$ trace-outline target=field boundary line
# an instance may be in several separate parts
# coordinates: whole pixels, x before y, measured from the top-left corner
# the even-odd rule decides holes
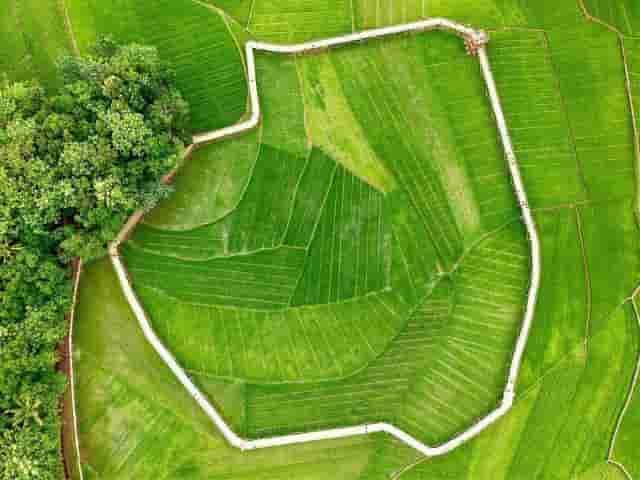
[[[612,435],[607,454],[607,462],[619,468],[626,476],[630,480],[633,478],[623,464],[614,459],[614,450],[617,437],[625,416],[630,406],[639,384],[640,372],[640,350],[637,354],[637,359],[629,388],[625,402],[618,416],[613,434]],[[628,300],[631,304],[633,313],[640,333],[640,311],[636,303],[636,297],[638,293],[639,286]],[[640,339],[640,334],[638,338]]]
[[[619,28],[612,24],[604,20],[600,17],[592,14],[589,9],[584,2],[584,0],[577,0],[580,8],[586,20],[599,24],[605,28],[615,33],[620,37],[633,38],[637,39],[640,38],[639,36],[634,34],[632,29],[630,25],[628,25],[630,28],[631,34],[629,35],[620,30]],[[626,8],[625,10],[625,18],[627,15]],[[628,18],[624,19],[628,22]]]
[[[625,81],[629,106],[631,117],[631,123],[633,131],[634,141],[634,148],[635,160],[634,167],[636,182],[636,189],[640,188],[640,136],[638,128],[638,122],[636,116],[636,108],[634,103],[633,88],[626,46],[625,45],[625,37],[619,35],[619,40],[623,62],[625,75]],[[636,220],[640,222],[640,196],[636,192],[635,210],[636,216]]]
[[[531,276],[522,326],[515,345],[507,380],[500,405],[494,410],[451,439],[437,446],[429,446],[389,423],[381,422],[250,440],[237,435],[194,383],[155,333],[147,316],[133,289],[118,249],[144,215],[144,210],[134,213],[109,247],[109,255],[122,290],[146,338],[161,358],[230,444],[243,451],[348,437],[383,432],[391,435],[428,457],[446,454],[476,436],[508,412],[514,404],[516,383],[534,315],[539,287],[541,270],[541,258],[539,238],[501,105],[486,49],[488,38],[486,33],[443,18],[432,18],[421,21],[368,30],[326,39],[288,45],[249,41],[245,44],[251,111],[249,119],[227,127],[194,136],[192,146],[221,139],[251,130],[260,123],[260,105],[256,79],[255,50],[279,54],[299,54],[322,51],[330,48],[367,40],[406,33],[439,30],[451,32],[463,39],[469,52],[477,56],[487,90],[517,199],[528,234],[531,250]],[[175,171],[162,178],[165,182],[173,176]]]
[[[578,152],[576,137],[572,123],[569,115],[569,111],[565,95],[561,88],[560,77],[556,62],[552,54],[551,41],[547,32],[543,30],[542,34],[545,45],[545,55],[550,65],[553,75],[554,90],[556,91],[560,100],[561,110],[562,116],[566,122],[567,129],[569,136],[570,150],[575,160],[576,168],[584,193],[586,200],[590,199],[589,189],[581,159]]]
[[[300,186],[305,174],[310,166],[313,147],[310,145],[304,160],[305,164],[301,170],[292,193],[292,198],[290,204],[289,214],[287,216],[287,222],[279,239],[277,245],[286,246],[285,241],[294,215],[299,193]],[[303,247],[304,251],[309,247]]]
[[[635,39],[639,37],[626,35],[616,27],[595,16],[590,13],[583,0],[578,0],[579,5],[586,19],[602,26],[615,33],[619,41],[624,70],[627,99],[629,106],[633,136],[635,162],[634,169],[636,180],[636,190],[640,187],[640,136],[636,114],[627,51],[625,45],[625,38]],[[640,352],[637,353],[637,360],[627,398],[619,415],[612,436],[607,453],[607,463],[616,466],[629,480],[633,478],[624,465],[613,458],[613,453],[619,430],[635,393],[640,375]],[[636,298],[640,291],[639,285],[628,299],[631,303],[634,315],[640,330],[640,312],[636,304]],[[635,207],[636,220],[640,221],[640,198],[636,192]]]
[[[203,263],[218,260],[229,260],[246,257],[266,252],[273,252],[280,249],[297,250],[307,250],[307,248],[295,245],[280,244],[270,247],[261,247],[251,250],[235,252],[227,255],[215,255],[204,257],[191,257],[168,253],[168,252],[159,253],[159,251],[148,248],[134,239],[130,239],[131,248],[151,255],[164,257],[181,261],[197,263],[198,261]],[[146,241],[146,244],[153,244],[158,243]],[[178,248],[177,245],[172,248]]]
[[[621,54],[624,69],[626,93],[628,98],[629,108],[631,116],[631,122],[634,140],[634,154],[635,158],[634,169],[636,180],[636,189],[640,188],[640,135],[633,96],[627,52],[625,46],[625,38],[630,39],[638,39],[640,37],[633,35],[626,35],[616,27],[595,16],[590,13],[583,0],[578,0],[579,6],[586,20],[600,25],[614,33],[618,38],[620,44]],[[640,198],[636,198],[635,213],[640,222]]]
[[[316,237],[316,233],[321,222],[325,207],[335,180],[336,173],[339,166],[335,164],[331,173],[331,178],[324,195],[309,239],[305,248],[306,251],[303,266],[296,282],[295,288],[292,295],[289,303],[289,307],[293,307],[293,300],[300,286],[305,273],[305,269],[304,267],[309,259],[311,254],[311,250],[313,242]],[[286,241],[286,234],[282,239]],[[311,159],[310,155],[309,159]]]
[[[589,10],[586,6],[583,0],[578,0],[579,6],[586,20],[596,23],[611,31],[615,33],[619,36],[623,35],[621,31],[616,27],[614,25],[610,24],[599,17],[592,15]]]
[[[247,18],[247,23],[245,28],[248,32],[252,33],[251,32],[250,28],[253,17],[254,9],[256,0],[252,0]]]
[[[65,20],[65,24],[67,31],[68,35],[69,35],[74,53],[78,56],[80,55],[80,51],[77,42],[73,28],[70,18],[68,9],[67,4],[67,0],[60,0],[62,7]]]
[[[586,313],[585,334],[584,349],[585,347],[585,355],[588,355],[589,351],[589,341],[591,336],[592,308],[592,290],[587,248],[583,233],[582,222],[582,218],[580,212],[580,207],[576,206],[574,209],[575,213],[577,230],[581,254],[583,261],[585,279],[586,301],[586,305],[587,309]]]
[[[73,286],[72,303],[69,315],[69,332],[67,338],[67,351],[69,366],[69,388],[71,400],[71,411],[75,453],[79,479],[84,480],[80,452],[77,415],[75,396],[75,380],[73,356],[73,339],[74,325],[80,280],[83,267],[82,259],[79,258],[76,265]]]
[[[355,1],[351,0],[350,1],[351,21],[352,27],[351,31],[354,32],[356,31],[355,12],[354,7],[354,2]]]

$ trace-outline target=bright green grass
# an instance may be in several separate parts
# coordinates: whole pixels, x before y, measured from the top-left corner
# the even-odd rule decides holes
[[[246,254],[257,250],[276,247],[282,243],[294,205],[297,189],[309,160],[303,157],[296,157],[284,150],[278,149],[265,144],[260,146],[260,152],[248,183],[236,208],[218,221],[192,230],[178,231],[159,229],[144,224],[139,227],[132,238],[133,243],[151,252],[188,259],[200,259],[238,254]],[[193,210],[193,205],[189,210],[189,215]]]
[[[307,156],[310,144],[306,136],[305,125],[305,115],[300,82],[296,65],[295,57],[283,55],[258,54],[256,61],[256,72],[262,112],[262,119],[264,126],[261,143],[286,151],[295,156]]]
[[[522,304],[526,294],[528,271],[528,249],[522,237],[522,225],[516,223],[493,235],[469,252],[452,276],[453,298],[448,317],[438,334],[423,371],[417,374],[410,384],[399,420],[401,425],[432,444],[441,443],[468,426],[469,417],[476,418],[488,413],[499,403],[504,386],[515,340],[519,332],[523,311]]]
[[[371,458],[367,466],[358,478],[361,480],[384,480],[390,478],[399,478],[408,465],[425,460],[420,454],[403,443],[388,436],[387,441],[383,443],[379,443],[375,453]]]
[[[383,450],[388,442],[383,436],[364,437],[243,453],[228,446],[213,426],[162,362],[144,338],[120,291],[116,278],[107,259],[87,266],[82,278],[75,339],[75,358],[80,439],[85,478],[129,479],[134,478],[174,478],[198,480],[205,478],[254,480],[259,479],[287,480],[293,477],[311,480],[325,480],[328,475],[338,480],[351,480],[359,477],[370,462],[378,461],[377,451]],[[241,407],[243,400],[240,390],[229,384],[210,381],[205,385],[228,412]],[[241,431],[241,416],[228,419]],[[389,473],[396,463],[389,461],[384,473]]]
[[[515,220],[516,208],[477,64],[465,55],[458,41],[438,33],[377,42],[302,58],[263,55],[258,58],[258,79],[264,113],[258,159],[238,207],[218,222],[182,233],[143,227],[133,237],[129,261],[134,284],[158,332],[182,364],[196,377],[246,380],[250,403],[246,414],[248,434],[258,436],[378,420],[391,420],[429,443],[440,443],[497,405],[506,377],[506,371],[520,323],[528,273],[528,253],[523,228]],[[287,255],[285,264],[276,263],[276,249],[283,244],[307,250],[294,296],[290,298],[297,262]],[[442,283],[452,307],[442,316],[431,314],[440,307],[440,297],[422,307],[424,297],[444,274],[451,279]],[[252,263],[249,272],[236,266],[239,257],[254,263],[258,257],[288,271],[275,275]],[[396,354],[404,356],[403,388],[395,389],[400,374],[393,367]],[[390,382],[379,398],[369,398],[373,390],[366,385]],[[338,126],[354,123],[359,128],[351,140]],[[364,161],[347,160],[348,151],[363,155]],[[321,129],[329,118],[335,131]],[[462,70],[465,82],[453,81]],[[451,59],[442,63],[440,49]],[[451,411],[440,411],[443,405],[451,405]],[[304,382],[300,387],[285,382]]]
[[[483,0],[379,0],[353,0],[353,7],[356,29],[371,28],[410,22],[430,17],[447,17],[460,22],[491,28],[502,26],[517,26],[524,25],[527,21],[529,10],[536,2],[531,0],[513,0],[509,1]]]
[[[352,31],[353,25],[350,0],[254,0],[249,19],[248,30],[258,38],[284,43],[298,42],[315,38],[334,36]]]
[[[292,300],[304,262],[306,253],[304,249],[285,247],[265,250],[250,254],[225,257],[197,262],[191,262],[172,257],[167,257],[146,253],[131,247],[124,249],[122,253],[136,284],[155,288],[167,294],[173,293],[180,300],[207,305],[223,305],[263,309],[276,309],[286,307]]]
[[[222,10],[229,15],[244,28],[247,24],[254,0],[203,0],[205,4],[208,3]]]
[[[630,39],[628,38],[623,40],[622,48],[624,49],[625,56],[627,63],[628,76],[629,87],[633,104],[636,121],[636,125],[640,126],[640,39]],[[636,186],[638,186],[638,180],[640,177],[636,169]],[[640,210],[638,200],[636,197],[636,209]]]
[[[335,81],[318,84],[314,63],[318,57],[304,58],[303,69],[296,69],[296,58],[264,55],[258,59],[258,80],[265,93],[261,99],[264,110],[260,153],[244,196],[234,211],[220,221],[196,230],[178,233],[145,227],[133,237],[134,253],[130,261],[134,283],[163,338],[189,370],[201,375],[269,382],[330,379],[355,373],[381,353],[421,302],[437,269],[456,269],[460,309],[482,309],[482,302],[462,278],[473,265],[472,257],[459,269],[465,246],[459,229],[464,228],[468,243],[515,216],[513,201],[477,67],[447,37],[435,35],[433,44],[418,36],[326,53],[334,69]],[[303,161],[314,131],[305,129],[298,74],[314,93],[313,101],[370,127],[363,140],[398,181],[398,193],[383,194],[355,176],[363,166],[331,167],[330,148],[316,149]],[[298,262],[287,263],[287,274],[256,276],[255,265],[238,273],[237,258],[253,259],[252,252],[280,247],[285,242],[308,250],[294,297],[288,300]],[[480,362],[470,376],[496,375],[488,393],[504,383],[503,363],[509,354],[517,324],[508,323],[482,348],[499,357]],[[520,291],[528,274],[526,264],[502,262],[477,266],[471,277],[484,273],[515,282],[501,299]],[[438,100],[451,88],[444,79],[461,68],[473,79],[461,93],[476,108],[470,113],[452,101],[443,106]],[[470,410],[432,435],[439,437],[492,407],[496,402],[495,393],[468,399]],[[440,47],[459,60],[443,64],[437,62],[436,48]],[[470,177],[479,170],[493,172],[491,181],[474,183]],[[503,315],[519,317],[520,296],[512,308],[504,308]],[[525,233],[516,228],[512,241],[522,249]],[[213,257],[244,253],[244,257],[213,258],[204,263],[203,248]],[[407,101],[401,89],[409,81],[414,101]],[[484,324],[466,325],[460,320],[461,329],[482,331]],[[527,258],[526,249],[509,255],[522,262]],[[268,262],[279,249],[257,254]],[[392,135],[376,128],[384,124],[392,125]],[[423,62],[418,66],[411,65],[412,54]],[[181,237],[186,243],[170,253],[170,245],[179,245]],[[476,194],[490,205],[486,209],[476,199]],[[488,373],[493,364],[502,365],[497,372]],[[288,347],[272,354],[283,341]],[[463,126],[457,119],[470,118]],[[167,258],[153,257],[151,250]],[[486,226],[480,215],[486,211]],[[422,399],[424,390],[413,395]],[[263,311],[280,307],[280,312]],[[356,71],[357,83],[350,82]],[[405,142],[403,132],[411,132]]]
[[[240,201],[245,190],[257,157],[259,149],[260,129],[236,139],[213,143],[197,148],[181,167],[172,184],[176,192],[169,198],[161,202],[144,220],[146,224],[156,228],[177,230],[192,229],[212,223],[230,213]]]
[[[305,103],[306,122],[308,135],[314,144],[366,182],[384,192],[391,192],[396,185],[393,177],[371,148],[365,132],[365,126],[358,123],[350,107],[348,100],[343,91],[335,68],[329,55],[300,56],[298,62]]]
[[[221,127],[235,122],[244,114],[246,107],[246,85],[243,66],[238,46],[231,34],[225,19],[214,10],[190,0],[135,1],[131,0],[67,0],[72,27],[82,52],[86,52],[88,47],[101,35],[110,35],[122,42],[135,42],[157,46],[161,56],[175,67],[178,87],[191,106],[192,126],[193,131],[203,131]]]
[[[407,195],[399,190],[389,196],[389,208],[391,209],[393,238],[392,244],[393,252],[392,256],[391,285],[394,290],[404,297],[406,302],[416,305],[423,300],[423,295],[427,292],[434,277],[433,271],[442,274],[441,268],[435,247],[429,240],[427,230],[421,220],[418,212],[414,209],[407,207],[411,205]]]
[[[314,148],[311,153],[304,172],[299,182],[291,217],[294,221],[289,221],[283,242],[285,245],[305,248],[309,247],[320,218],[318,207],[324,212],[324,207],[330,192],[335,189],[334,178],[339,167],[333,159],[324,154],[321,150]],[[367,188],[363,183],[352,177],[348,180],[356,182],[363,191]]]
[[[364,295],[368,292],[385,289],[389,284],[389,270],[391,266],[391,226],[389,208],[385,208],[385,200],[382,194],[347,172],[342,168],[338,168],[333,178],[332,186],[322,208],[322,215],[316,228],[302,275],[292,301],[294,305],[321,303],[330,303]],[[292,216],[291,225],[298,225],[299,220]],[[317,204],[308,208],[313,211],[317,208]]]
[[[595,201],[628,198],[635,194],[633,141],[622,59],[619,42],[615,35],[603,28],[594,24],[574,28],[552,31],[548,35],[561,93],[565,99],[565,106],[574,137],[578,160],[586,183],[588,198]]]
[[[56,87],[59,83],[55,67],[56,62],[60,56],[72,53],[71,39],[65,26],[63,5],[59,0],[1,0],[0,5],[0,82],[5,76],[12,81],[36,79],[46,87]]]
[[[407,81],[405,77],[397,83],[393,81],[406,70],[394,62],[393,70],[382,58],[381,44],[364,44],[358,48],[346,47],[329,53],[357,121],[368,128],[368,138],[372,148],[393,173],[402,189],[407,193],[412,205],[419,213],[445,269],[449,268],[462,251],[461,234],[455,220],[443,186],[426,153],[424,137],[418,142],[416,129],[428,127],[423,123],[416,125],[411,123],[398,92],[393,87]],[[422,80],[427,83],[423,72]],[[389,40],[397,44],[398,40]],[[416,85],[415,79],[411,84]]]
[[[604,319],[606,326],[592,328],[587,338],[585,300],[580,298],[580,281],[586,285],[584,269],[559,254],[566,249],[581,248],[575,212],[563,210],[537,215],[544,251],[548,253],[545,265],[555,263],[554,278],[542,282],[540,310],[535,320],[523,367],[524,376],[518,383],[519,396],[513,409],[504,420],[491,427],[476,440],[450,455],[418,466],[403,478],[447,478],[448,474],[460,479],[495,478],[534,478],[549,479],[572,478],[582,473],[603,468],[600,464],[606,454],[614,423],[624,400],[638,348],[638,331],[629,303],[617,308]],[[587,240],[586,244],[591,254],[611,259],[623,256]],[[565,289],[572,284],[577,288],[573,296]],[[596,276],[591,272],[591,281]]]
[[[217,146],[204,147],[208,153],[220,150],[220,155],[212,156],[210,168],[223,168],[230,162],[230,177],[223,188],[217,188],[220,177],[200,175],[197,163],[188,171],[183,184],[202,193],[192,198],[183,194],[161,205],[158,213],[151,213],[150,225],[136,231],[133,241],[144,245],[145,249],[163,254],[169,253],[172,245],[181,245],[175,250],[176,255],[188,258],[199,258],[250,252],[257,249],[272,248],[280,244],[287,231],[289,220],[311,153],[304,126],[304,109],[296,67],[291,58],[265,55],[258,59],[257,67],[263,114],[262,126],[258,136],[259,144],[256,149],[250,141],[256,137],[256,133],[250,133],[237,139],[240,145],[249,145],[248,149],[232,146],[234,140],[226,140]],[[177,217],[187,219],[197,217],[203,212],[202,222],[210,221],[202,227],[188,231],[189,223],[179,219],[175,225],[185,232],[171,232],[167,229],[176,229],[167,220]],[[217,193],[215,198],[217,202],[232,207],[221,215],[211,208],[209,195],[213,190]],[[307,216],[311,225],[315,225],[314,211],[308,212],[306,208],[295,210],[299,214]],[[310,191],[302,191],[302,195],[316,195],[312,191],[317,185],[306,180]],[[195,243],[189,242],[194,236],[202,240]],[[164,243],[167,237],[171,238],[171,246]],[[154,221],[159,215],[161,222]],[[321,197],[325,191],[319,190]]]
[[[308,162],[308,158],[294,156],[286,150],[263,144],[260,148],[260,153],[251,178],[238,208],[219,222],[208,227],[213,237],[221,242],[220,248],[212,241],[212,247],[217,248],[214,253],[218,255],[226,255],[232,253],[244,253],[263,248],[275,247],[282,242],[293,207],[298,186]]]
[[[137,247],[143,247],[146,252],[185,259],[202,260],[214,257],[217,251],[224,251],[224,238],[215,237],[211,227],[207,226],[196,228],[189,230],[188,234],[183,231],[166,230],[154,228],[141,223],[136,228],[130,243]]]
[[[529,200],[534,205],[542,207],[566,204],[586,199],[585,180],[579,164],[574,135],[571,131],[545,33],[516,30],[492,33],[490,52],[492,68],[497,79],[499,91],[520,166],[526,183]],[[542,162],[546,168],[540,168]]]
[[[343,377],[365,366],[382,352],[404,323],[409,308],[397,294],[388,291],[373,293],[366,296],[336,304],[295,307],[277,310],[238,308],[182,301],[146,286],[134,283],[160,337],[171,348],[182,365],[196,373],[211,377],[229,378],[262,382],[308,381]]]
[[[624,465],[634,479],[640,472],[640,459],[637,454],[637,433],[640,428],[640,390],[637,383],[628,407],[624,415],[613,452],[613,458]],[[634,300],[637,309],[638,300],[637,296]],[[640,328],[636,334],[640,339]],[[637,314],[638,310],[635,310],[636,320],[638,320]],[[640,362],[640,355],[637,360]]]
[[[567,204],[587,199],[600,202],[631,197],[635,194],[633,141],[620,47],[616,35],[597,25],[579,24],[571,27],[545,32],[508,31],[495,33],[490,48],[495,74],[532,205],[542,207]]]
[[[495,404],[501,391],[513,338],[519,326],[527,279],[525,239],[521,229],[496,229],[518,214],[476,63],[463,55],[459,42],[437,33],[362,45],[280,63],[282,80],[275,69],[260,74],[286,93],[283,104],[274,103],[278,96],[263,97],[266,109],[287,122],[275,129],[267,146],[307,160],[299,173],[296,196],[277,186],[281,195],[266,201],[287,204],[289,222],[279,233],[293,245],[308,247],[332,183],[336,162],[376,189],[387,192],[392,237],[389,294],[405,312],[397,325],[398,336],[386,346],[380,327],[379,305],[367,304],[367,330],[380,344],[381,355],[361,356],[363,343],[348,351],[356,309],[341,314],[346,324],[325,313],[309,315],[320,325],[307,347],[295,348],[312,323],[304,319],[298,328],[286,313],[258,312],[245,316],[238,308],[201,306],[159,297],[158,290],[138,289],[164,341],[179,339],[176,354],[240,431],[255,436],[388,419],[432,443],[447,438]],[[422,14],[448,16],[483,27],[530,26],[544,31],[493,31],[489,50],[533,207],[555,207],[537,212],[543,250],[543,283],[513,411],[474,441],[444,457],[415,464],[416,454],[395,442],[379,441],[364,454],[371,460],[349,463],[341,478],[380,480],[407,468],[401,479],[619,479],[618,470],[604,463],[615,422],[627,393],[639,345],[637,322],[627,300],[639,278],[633,147],[621,52],[616,36],[602,27],[585,22],[574,0],[471,1],[389,2],[355,2],[352,22],[376,26]],[[296,5],[255,0],[261,37],[287,41],[351,30],[342,8],[321,20],[310,14],[327,6],[325,0],[305,3],[308,16],[296,14]],[[228,253],[205,228],[179,233],[142,228],[136,233],[136,246],[188,259]],[[311,474],[302,455],[299,468],[283,463],[277,474],[245,460],[243,468],[232,466],[224,473],[207,471],[224,463],[200,461],[181,453],[194,478],[333,478],[342,464],[326,462]],[[637,473],[637,394],[614,449],[614,458]],[[340,377],[347,369],[359,371],[345,379],[301,384],[263,385],[267,381]],[[256,222],[263,217],[242,213],[244,220],[261,240],[274,232]],[[625,39],[631,70],[635,72],[635,42]],[[339,347],[340,363],[335,361],[322,337]],[[189,474],[158,467],[158,473],[190,479]],[[262,452],[268,460],[296,454],[292,448],[284,454]],[[295,96],[304,97],[305,125]],[[443,359],[448,363],[440,369],[422,367]],[[321,304],[287,312],[331,308]],[[457,267],[450,277],[437,276],[453,266]],[[223,386],[216,377],[235,377]],[[295,69],[302,88],[291,81]],[[489,231],[494,233],[476,245],[478,238]],[[235,192],[251,181],[240,179]],[[174,437],[152,431],[156,439]],[[354,125],[352,137],[342,126]],[[246,385],[237,378],[254,378]]]
[[[589,312],[588,299],[589,293],[585,275],[584,247],[580,239],[578,227],[578,214],[575,209],[562,209],[552,214],[540,214],[535,217],[541,237],[542,257],[542,275],[534,325],[527,343],[528,352],[543,352],[532,361],[528,361],[523,364],[517,388],[530,389],[545,372],[557,365],[559,359],[569,355],[574,349],[579,339],[585,337]]]
[[[580,208],[592,289],[592,330],[606,329],[606,319],[614,309],[627,300],[638,284],[640,265],[640,241],[636,216],[634,214],[632,201],[627,201]]]
[[[302,425],[304,430],[365,422],[390,421],[429,444],[438,444],[469,424],[469,419],[482,415],[497,405],[506,377],[506,371],[515,335],[519,332],[527,266],[527,250],[522,238],[520,224],[514,224],[497,232],[470,251],[454,274],[440,281],[420,307],[413,312],[407,324],[385,352],[364,370],[347,379],[330,383],[316,383],[297,386],[249,386],[248,424],[249,432],[258,436],[287,432]]]
[[[189,259],[201,259],[229,254],[229,240],[234,230],[227,234],[226,243],[220,232],[235,226],[241,231],[242,225],[238,219],[244,209],[250,210],[250,196],[246,194],[244,202],[238,206],[238,210],[230,215],[228,219],[220,218],[218,222],[184,232],[155,228],[156,219],[160,216],[179,215],[183,218],[199,214],[192,204],[185,203],[184,210],[177,210],[178,200],[174,203],[172,199],[155,209],[145,219],[145,223],[137,227],[132,243],[138,246],[142,245],[145,250],[167,256]],[[333,181],[336,163],[318,150],[314,149],[302,171],[296,191],[291,193],[294,199],[291,205],[291,197],[279,198],[286,203],[284,208],[290,208],[290,215],[296,222],[281,219],[277,227],[283,238],[277,238],[272,248],[281,241],[284,245],[303,248],[308,247],[315,229],[321,212],[316,208],[324,203]],[[197,172],[207,167],[195,164],[189,179],[197,180],[196,186],[203,195],[200,199],[207,199],[207,184],[199,182],[202,178]],[[270,172],[279,166],[273,162],[269,163],[263,156],[259,168],[253,173]],[[220,193],[221,202],[226,202],[232,189],[215,190]],[[181,193],[180,189],[182,185],[178,179],[176,197],[188,201],[188,196]],[[183,220],[173,224],[162,224],[163,227],[184,226]],[[246,191],[250,176],[243,180],[244,188],[242,195]],[[297,159],[294,167],[300,167]],[[234,193],[239,190],[235,183]],[[259,194],[255,194],[257,199],[259,203]],[[288,164],[283,164],[284,169]]]
[[[433,33],[429,35],[393,39],[333,50],[329,54],[357,121],[367,127],[367,137],[372,148],[393,174],[419,214],[438,252],[443,268],[448,269],[462,252],[463,247],[484,231],[493,229],[515,215],[513,199],[492,120],[484,94],[482,81],[476,63],[464,54],[458,40],[443,34]],[[462,75],[466,81],[453,81]]]
[[[620,468],[612,464],[606,463],[601,463],[577,477],[580,480],[627,480],[627,478]]]
[[[431,355],[436,347],[451,312],[453,290],[451,282],[445,279],[436,286],[422,305],[416,309],[405,326],[384,353],[360,372],[340,381],[277,386],[259,385],[249,385],[247,392],[248,397],[247,414],[249,435],[262,436],[288,432],[293,428],[307,430],[380,421],[396,422],[403,407],[403,402],[416,375],[432,361]]]
[[[618,0],[614,1],[600,0],[585,0],[584,3],[589,13],[617,29],[625,35],[638,35],[640,32],[640,4],[632,0]]]
[[[376,0],[372,1],[362,0],[355,0],[353,3],[355,21],[358,29],[372,28],[396,24],[411,22],[428,16],[429,4],[434,2],[426,2],[422,0],[409,0],[401,2],[396,2],[392,0]]]

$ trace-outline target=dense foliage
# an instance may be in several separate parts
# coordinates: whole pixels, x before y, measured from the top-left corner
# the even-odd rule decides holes
[[[167,187],[160,184],[158,177],[178,162],[188,133],[188,107],[175,88],[173,74],[160,60],[154,48],[137,45],[120,46],[105,38],[97,43],[91,55],[85,58],[65,57],[58,63],[63,87],[52,96],[35,83],[0,84],[0,479],[57,479],[61,477],[59,454],[59,398],[65,387],[65,378],[55,372],[56,348],[65,334],[64,314],[69,310],[71,294],[68,262],[73,257],[89,259],[101,256],[127,216],[138,208],[149,208],[166,195]]]

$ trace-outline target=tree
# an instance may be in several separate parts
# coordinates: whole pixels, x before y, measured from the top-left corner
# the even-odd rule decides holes
[[[150,208],[171,191],[159,182],[160,176],[176,165],[188,140],[188,106],[174,86],[174,77],[170,68],[162,62],[154,48],[138,45],[121,46],[109,39],[101,39],[87,58],[63,57],[58,64],[63,86],[57,94],[50,96],[34,82],[0,84],[0,480],[60,479],[58,400],[65,386],[64,378],[55,372],[56,350],[65,333],[64,315],[70,307],[71,289],[68,262],[73,257],[90,259],[101,256],[128,216],[138,208]]]

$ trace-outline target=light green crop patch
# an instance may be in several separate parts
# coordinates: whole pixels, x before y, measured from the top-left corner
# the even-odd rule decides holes
[[[313,0],[309,1],[291,0],[254,0],[249,17],[248,30],[258,38],[275,42],[288,43],[299,42],[315,38],[320,38],[347,33],[352,30],[351,5],[351,0]]]
[[[189,230],[215,222],[234,210],[242,198],[259,153],[260,143],[260,128],[242,137],[203,146],[195,150],[185,162],[173,181],[174,193],[145,216],[145,223],[158,229],[173,230]]]
[[[57,75],[55,66],[60,56],[72,53],[72,46],[71,37],[65,25],[63,3],[55,0],[3,0],[0,4],[0,82],[5,74],[9,80],[18,81],[37,79],[46,87],[56,87],[61,82]]]
[[[369,144],[362,125],[357,121],[343,92],[334,67],[328,55],[300,56],[298,63],[304,96],[307,134],[314,145],[320,148],[343,165],[354,174],[381,191],[387,193],[393,190],[396,185],[393,176],[379,159]]]

